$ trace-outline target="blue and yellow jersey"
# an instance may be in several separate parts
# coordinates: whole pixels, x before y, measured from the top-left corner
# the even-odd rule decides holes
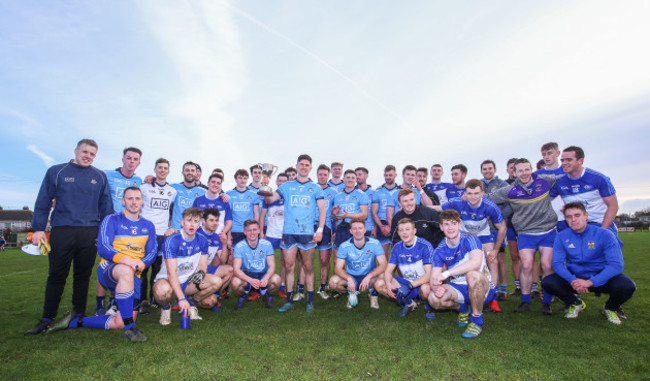
[[[136,220],[132,220],[126,217],[125,212],[108,215],[101,223],[98,238],[97,246],[99,255],[102,257],[100,263],[109,262],[119,263],[120,259],[125,256],[135,259],[141,260],[147,267],[155,260],[157,253],[157,246],[155,228],[152,222],[143,218]]]

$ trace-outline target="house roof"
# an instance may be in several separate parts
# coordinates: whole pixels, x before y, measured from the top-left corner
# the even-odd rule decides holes
[[[0,210],[0,221],[32,221],[33,215],[33,211],[29,210]]]

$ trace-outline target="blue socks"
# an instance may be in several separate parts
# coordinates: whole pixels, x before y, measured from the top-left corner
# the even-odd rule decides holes
[[[531,294],[523,294],[522,292],[521,298],[522,302],[529,304],[531,304]]]
[[[289,303],[293,304],[293,292],[286,292],[287,298],[286,298]]]
[[[300,284],[298,283],[296,292],[299,293],[304,293],[304,284]]]
[[[380,294],[373,288],[372,287],[369,291],[370,295],[377,296]]]
[[[110,319],[114,317],[110,315],[102,315],[100,316],[95,316],[85,317],[81,319],[75,318],[70,323],[69,328],[79,328],[83,327],[90,328],[102,329],[109,330]],[[81,321],[81,325],[79,324]]]
[[[549,293],[545,291],[544,290],[542,301],[542,303],[550,304],[552,302],[553,298],[553,296]]]
[[[483,313],[476,315],[475,314],[471,314],[470,321],[473,323],[477,324],[478,326],[482,326],[483,322]]]
[[[325,291],[326,284],[321,283],[320,285],[319,292],[321,291]]]
[[[312,290],[311,292],[307,292],[307,303],[309,304],[313,304],[314,293]]]
[[[124,322],[124,330],[127,330],[134,326],[133,319],[134,289],[130,291],[123,293],[116,293],[115,298],[119,311]]]

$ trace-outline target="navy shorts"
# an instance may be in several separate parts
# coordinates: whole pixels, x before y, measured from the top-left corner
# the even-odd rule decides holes
[[[317,247],[319,251],[332,249],[332,238],[331,240],[332,233],[331,229],[327,226],[326,225],[323,229],[322,235],[322,239],[317,245]],[[318,227],[319,226],[315,225],[314,230],[316,231]]]
[[[308,250],[316,248],[316,244],[313,240],[313,235],[283,234],[282,240],[280,244],[280,248],[286,250],[291,249],[294,247],[298,246],[299,249],[304,250]]]

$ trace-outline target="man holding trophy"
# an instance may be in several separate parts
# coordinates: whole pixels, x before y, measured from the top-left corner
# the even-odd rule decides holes
[[[270,204],[281,198],[285,199],[284,208],[284,225],[281,246],[286,276],[286,286],[287,302],[277,311],[286,312],[294,309],[293,300],[293,291],[295,276],[294,271],[297,254],[301,256],[306,276],[307,300],[306,312],[313,312],[314,282],[314,274],[313,259],[317,241],[321,241],[326,219],[326,209],[322,189],[308,178],[312,167],[312,159],[308,154],[299,155],[297,165],[297,179],[283,183],[274,193],[268,185],[270,178],[274,172],[274,166],[270,164],[262,164],[262,186],[258,193],[265,197],[265,203]],[[318,210],[318,228],[314,232],[314,222]]]

